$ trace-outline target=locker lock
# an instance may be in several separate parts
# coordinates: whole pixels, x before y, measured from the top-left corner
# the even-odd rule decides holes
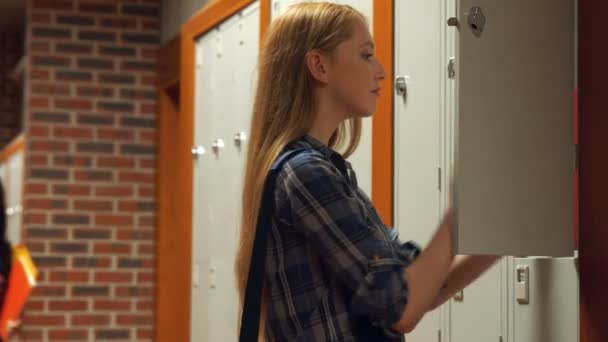
[[[484,13],[482,11],[481,7],[476,6],[471,8],[468,14],[468,24],[471,29],[476,36],[480,36],[483,31],[485,26],[486,20]]]

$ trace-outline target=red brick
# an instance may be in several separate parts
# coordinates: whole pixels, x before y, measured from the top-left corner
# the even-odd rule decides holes
[[[78,325],[87,326],[105,326],[110,324],[110,317],[106,315],[78,315],[72,317],[72,324],[78,326]]]
[[[140,109],[139,113],[142,114],[157,114],[159,110],[157,104],[151,104],[141,103],[140,105]]]
[[[149,59],[155,61],[158,59],[158,49],[152,48],[141,48],[141,56],[142,58]]]
[[[132,246],[128,244],[116,243],[96,243],[94,246],[94,253],[98,254],[116,254],[114,255],[123,254],[127,255],[131,254]]]
[[[138,273],[137,278],[137,282],[140,283],[154,283],[156,279],[156,277],[155,273],[147,272],[143,273],[142,271],[142,273]]]
[[[133,226],[134,221],[132,216],[118,215],[96,215],[95,220],[96,224],[99,225],[125,226]]]
[[[112,128],[99,128],[97,133],[98,139],[111,140],[119,140],[130,141],[134,140],[134,133],[132,130],[128,130]]]
[[[122,182],[129,183],[129,182],[134,183],[154,184],[156,181],[156,173],[130,172],[119,172],[119,180],[122,184]]]
[[[93,133],[92,129],[88,128],[78,128],[58,127],[53,128],[53,136],[61,138],[75,138],[90,139],[93,137]]]
[[[50,24],[51,22],[51,17],[50,13],[40,12],[36,13],[32,13],[31,16],[31,21],[32,23],[43,24]]]
[[[55,99],[55,107],[60,109],[77,110],[90,110],[94,107],[92,101],[89,100],[73,99]]]
[[[34,53],[50,53],[51,49],[51,45],[50,42],[44,41],[34,41],[30,43],[30,51]]]
[[[138,255],[147,254],[156,254],[156,249],[154,245],[150,244],[140,244],[138,247]]]
[[[131,169],[135,167],[135,162],[133,158],[118,157],[114,157],[100,156],[97,160],[97,166],[101,167],[120,168],[127,168]]]
[[[154,296],[154,291],[152,287],[146,286],[117,286],[115,292],[118,297],[149,297]]]
[[[140,134],[140,138],[139,140],[143,142],[152,142],[157,143],[158,141],[158,136],[156,132],[154,131],[141,131]]]
[[[129,311],[131,308],[131,302],[123,300],[96,300],[94,303],[94,310],[120,311]]]
[[[137,21],[130,18],[108,17],[101,17],[99,20],[100,26],[105,27],[110,27],[118,29],[135,29],[137,26]]]
[[[53,341],[60,340],[83,341],[88,340],[88,331],[86,330],[64,329],[60,330],[49,330],[49,340]]]
[[[48,164],[48,156],[46,155],[29,155],[27,159],[30,166],[47,166]]]
[[[59,166],[77,166],[90,167],[92,164],[92,158],[87,156],[80,156],[62,155],[54,156],[53,160],[53,164]]]
[[[29,248],[30,252],[35,253],[43,253],[45,250],[45,244],[41,242],[33,242],[29,241],[27,244],[28,248]],[[38,278],[42,279],[41,277]]]
[[[45,213],[25,213],[24,218],[24,223],[27,224],[46,224],[47,222],[47,214]]]
[[[123,315],[117,315],[117,323],[120,325],[149,325],[153,324],[153,316],[151,315],[147,315],[125,314]]]
[[[113,207],[113,203],[110,201],[88,200],[75,200],[74,203],[74,209],[84,211],[93,211],[97,212],[104,211],[112,211]]]
[[[88,305],[87,301],[83,300],[53,300],[49,302],[49,310],[54,311],[82,311],[88,309]]]
[[[154,159],[140,159],[139,162],[139,167],[142,169],[156,169],[157,167],[157,161]]]
[[[23,325],[26,326],[65,326],[65,319],[63,315],[44,315],[30,314],[26,312],[26,313],[23,319]]]
[[[85,170],[79,170],[74,172],[74,178],[78,181],[99,181],[112,182],[114,178],[112,172],[112,171]]]
[[[137,332],[137,337],[138,339],[142,339],[153,340],[155,336],[155,331],[152,329],[138,329]]]
[[[42,83],[35,83],[37,84],[32,84],[31,89],[32,93],[35,94],[40,95],[44,94],[45,95],[66,96],[70,95],[71,90],[69,85],[62,84]]]
[[[40,9],[55,10],[69,10],[73,8],[72,0],[32,0],[32,5],[31,5],[34,10]]]
[[[29,327],[28,328],[23,330],[19,332],[15,335],[18,335],[20,340],[27,341],[42,341],[43,339],[43,331],[41,330],[34,330],[33,328]]]
[[[49,137],[49,131],[50,131],[48,126],[34,125],[30,125],[28,135],[31,137],[45,137],[45,138]]]
[[[84,271],[52,271],[50,274],[50,282],[89,282],[89,272]]]
[[[29,104],[31,108],[47,109],[50,105],[49,99],[47,98],[36,97],[32,97],[30,100]]]
[[[125,186],[108,186],[106,187],[96,187],[95,191],[95,195],[98,196],[121,197],[129,197],[133,195],[133,190],[131,187]]]
[[[26,206],[28,209],[34,209],[55,210],[63,210],[67,209],[67,200],[48,199],[30,198],[26,202]]]
[[[151,198],[156,196],[156,188],[154,187],[140,187],[138,193],[140,197]]]
[[[138,226],[144,226],[155,227],[156,223],[156,218],[152,216],[141,216],[138,220]]]
[[[97,272],[95,275],[95,283],[127,283],[131,282],[133,278],[132,273],[128,272]]]
[[[117,239],[120,240],[150,240],[154,239],[155,236],[153,231],[149,230],[142,230],[140,229],[134,230],[123,229],[117,232]]]
[[[48,186],[47,184],[33,183],[28,183],[25,187],[25,194],[36,194],[40,195],[47,194],[48,192]]]
[[[120,201],[119,206],[119,211],[128,212],[135,212],[139,211],[139,202],[135,201]]]
[[[62,141],[30,141],[29,146],[30,144],[30,151],[47,152],[69,152],[69,146],[68,142]]]
[[[57,195],[66,195],[85,196],[90,195],[91,191],[90,186],[86,185],[60,185],[53,185],[53,193]]]
[[[158,20],[153,20],[153,19],[151,20],[143,20],[142,23],[142,28],[145,30],[158,30],[160,26]]]
[[[158,80],[156,76],[142,76],[141,85],[157,86],[158,84]]]
[[[45,304],[43,300],[35,300],[31,299],[33,300],[28,300],[26,305],[26,309],[28,312],[37,311],[43,311],[44,309]]]
[[[30,74],[30,78],[33,80],[42,80],[46,81],[50,80],[50,72],[47,70],[40,69],[36,69],[32,68]]]

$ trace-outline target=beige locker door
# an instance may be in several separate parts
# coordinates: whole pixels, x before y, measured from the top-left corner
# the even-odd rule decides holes
[[[196,156],[193,162],[193,216],[192,239],[192,260],[191,325],[191,341],[208,342],[210,319],[208,310],[210,281],[209,273],[210,267],[210,240],[208,235],[215,225],[219,203],[212,199],[217,197],[217,182],[214,175],[215,166],[217,162],[212,153],[211,146],[217,124],[212,114],[217,111],[218,78],[215,71],[218,67],[216,55],[216,38],[218,33],[215,29],[198,39],[196,51],[197,55],[196,60],[197,66],[195,79],[196,85],[194,128],[194,140],[195,146],[204,150],[204,154]]]
[[[540,341],[563,342],[579,342],[579,299],[578,276],[575,258],[515,258],[513,267],[511,268],[514,292],[511,304],[513,308],[512,328],[514,337],[513,342],[536,342]],[[517,267],[528,266],[528,286],[529,300],[527,304],[518,302]]]
[[[457,62],[458,102],[455,173],[456,185],[457,227],[455,234],[456,252],[463,254],[475,254],[569,256],[573,255],[573,177],[574,151],[573,140],[574,32],[573,0],[500,1],[488,0],[458,0],[459,33]],[[476,34],[474,27],[484,30]]]
[[[452,299],[450,307],[451,329],[451,342],[500,341],[501,336],[505,342],[507,341],[507,335],[503,328],[502,322],[507,314],[506,305],[506,301],[507,291],[505,287],[506,279],[507,260],[503,259],[500,263],[494,266],[480,278],[462,291],[462,296],[458,299]]]
[[[443,71],[441,61],[444,26],[441,25],[442,4],[438,1],[399,0],[395,2],[395,74],[398,80],[404,80],[406,89],[404,96],[397,94],[394,101],[395,129],[394,133],[395,163],[395,227],[399,232],[402,241],[414,240],[423,247],[428,244],[439,222],[442,195],[439,189],[440,145],[440,126],[443,109],[442,103]],[[437,341],[441,325],[441,313],[439,309],[426,314],[414,331],[406,336],[407,342],[418,342]]]

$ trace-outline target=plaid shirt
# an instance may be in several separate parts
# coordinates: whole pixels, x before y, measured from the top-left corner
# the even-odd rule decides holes
[[[404,341],[404,336],[391,332],[390,327],[400,319],[408,300],[408,285],[404,271],[420,253],[419,247],[411,241],[403,244],[398,241],[395,231],[386,227],[368,198],[358,187],[354,171],[341,155],[308,135],[290,145],[287,149],[307,149],[284,164],[277,177],[274,220],[268,243],[265,262],[268,322],[266,332],[268,341],[363,341],[357,334],[355,321],[362,318],[385,331],[384,341]]]

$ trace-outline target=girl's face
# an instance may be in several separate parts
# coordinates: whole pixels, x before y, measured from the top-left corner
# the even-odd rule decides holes
[[[378,98],[380,94],[380,83],[385,77],[384,68],[375,56],[375,48],[373,40],[366,25],[359,21],[354,27],[352,37],[338,46],[331,59],[331,63],[327,75],[327,87],[335,101],[350,114],[355,117],[363,117],[370,116],[375,112]]]

